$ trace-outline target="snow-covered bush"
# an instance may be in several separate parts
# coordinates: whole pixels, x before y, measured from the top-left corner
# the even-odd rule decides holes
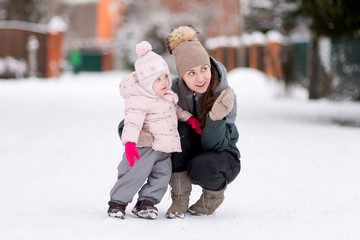
[[[22,59],[18,60],[12,57],[8,56],[7,57],[0,59],[0,78],[21,78],[25,76],[27,72],[27,65],[26,61]]]

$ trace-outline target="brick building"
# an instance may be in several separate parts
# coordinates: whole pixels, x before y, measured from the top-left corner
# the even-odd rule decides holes
[[[0,21],[0,46],[2,46],[0,49],[0,78],[11,78],[34,77],[50,78],[58,76],[60,74],[63,62],[63,36],[66,29],[66,25],[59,17],[55,17],[46,25],[16,21]]]
[[[190,1],[168,0],[158,0],[161,5],[165,6],[176,15],[185,12],[189,12],[196,6],[201,6],[198,8],[204,11],[208,14],[207,19],[207,24],[205,27],[205,31],[202,36],[202,40],[213,39],[219,40],[219,38],[230,39],[230,43],[231,47],[224,48],[222,45],[215,48],[208,48],[209,54],[221,62],[230,70],[239,65],[240,59],[239,61],[240,56],[239,51],[236,50],[237,44],[237,39],[243,32],[243,20],[241,16],[240,5],[240,0],[234,0],[219,1],[215,0],[196,0]],[[230,45],[227,42],[226,45]],[[207,44],[205,44],[206,48]]]
[[[81,52],[83,61],[80,70],[89,71],[104,71],[113,69],[113,63],[114,51],[113,47],[114,41],[114,37],[120,24],[124,18],[125,3],[121,0],[100,0],[95,2],[89,2],[69,5],[69,10],[67,14],[69,29],[66,35],[66,52],[68,53],[73,49],[77,49]]]

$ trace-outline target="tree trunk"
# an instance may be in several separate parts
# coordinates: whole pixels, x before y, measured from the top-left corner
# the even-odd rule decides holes
[[[319,38],[312,35],[310,42],[310,52],[309,73],[309,78],[310,82],[309,87],[309,99],[319,99],[321,96],[321,91],[322,93],[321,86],[321,66],[319,54]]]

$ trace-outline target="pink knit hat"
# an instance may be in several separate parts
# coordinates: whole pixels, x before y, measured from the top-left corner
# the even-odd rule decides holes
[[[150,93],[155,94],[152,89],[152,85],[157,76],[163,73],[167,73],[169,77],[169,89],[171,86],[171,75],[167,64],[161,56],[152,51],[152,47],[148,41],[142,41],[136,45],[136,50],[138,58],[135,62],[135,69],[138,79],[140,86]]]

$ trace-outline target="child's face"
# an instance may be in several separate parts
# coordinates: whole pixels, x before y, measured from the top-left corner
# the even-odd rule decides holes
[[[163,73],[156,77],[155,81],[153,83],[152,88],[155,94],[159,96],[163,96],[166,92],[168,90],[169,84],[169,77],[167,73]]]

